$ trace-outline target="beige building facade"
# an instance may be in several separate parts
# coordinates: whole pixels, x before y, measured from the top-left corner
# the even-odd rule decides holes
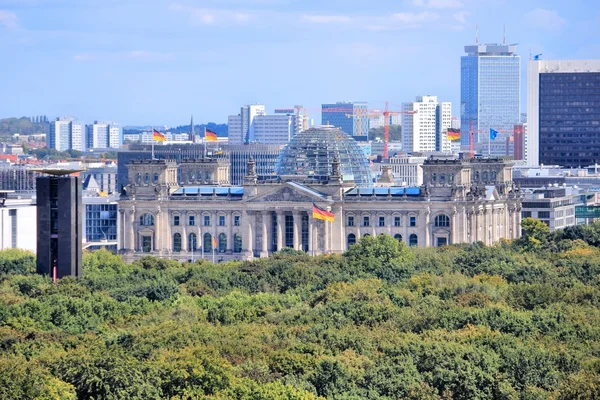
[[[488,245],[503,239],[514,239],[520,236],[521,208],[521,194],[512,181],[512,167],[508,162],[497,159],[458,160],[449,158],[430,158],[423,163],[423,185],[416,187],[400,187],[387,184],[358,188],[351,182],[344,182],[339,172],[339,162],[335,161],[329,177],[316,179],[304,176],[256,176],[253,159],[248,164],[248,173],[242,186],[179,184],[177,176],[182,165],[166,160],[136,161],[129,164],[128,182],[119,201],[119,251],[128,262],[148,254],[183,261],[195,260],[201,257],[218,261],[243,260],[267,256],[286,247],[305,251],[310,254],[341,253],[363,236],[388,234],[410,246],[428,247],[480,241]],[[330,211],[336,216],[333,223],[312,218],[313,204]],[[206,159],[202,165],[204,178],[210,173]],[[221,166],[215,161],[212,173],[216,174]],[[179,175],[187,178],[192,164],[187,163],[187,173]]]

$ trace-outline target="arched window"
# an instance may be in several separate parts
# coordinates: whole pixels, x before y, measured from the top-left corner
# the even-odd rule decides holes
[[[159,179],[159,175],[158,173],[154,173],[154,177],[153,181],[156,185],[158,183]]]
[[[436,182],[436,173],[432,173],[431,181],[434,182]]]
[[[206,180],[209,181],[211,180],[211,174],[208,170],[205,175],[206,176]]]
[[[351,233],[350,233],[347,238],[347,247],[350,248],[350,246],[356,243],[356,238],[355,234]]]
[[[137,184],[141,183],[142,179],[141,173],[139,171],[136,175],[135,181]]]
[[[203,240],[204,250],[206,252],[211,252],[213,247],[212,244],[212,237],[210,233],[205,233],[204,236]]]
[[[226,252],[227,246],[227,237],[225,233],[220,233],[218,239],[218,250],[221,254],[222,253]]]
[[[154,224],[154,218],[152,214],[148,213],[145,213],[140,216],[140,225],[143,226],[153,226]]]
[[[195,174],[193,170],[192,170],[190,171],[189,172],[189,180],[192,181],[195,179]]]
[[[495,181],[497,177],[497,173],[494,171],[492,171],[491,174],[491,180]]]
[[[416,234],[411,234],[409,237],[409,246],[417,246],[418,244],[418,238]]]
[[[485,171],[483,173],[483,181],[487,181],[488,179],[488,173],[489,172]]]
[[[145,177],[144,179],[146,184],[150,183],[150,173],[148,172],[145,173]]]
[[[450,218],[446,215],[443,214],[436,216],[434,222],[435,227],[449,227],[450,225]]]
[[[240,234],[235,234],[234,237],[234,242],[233,251],[236,253],[240,253],[242,250],[242,238]]]
[[[182,247],[182,238],[180,233],[175,233],[173,236],[173,251],[176,252],[180,252]]]
[[[440,183],[444,184],[445,182],[445,174],[440,174]]]
[[[402,242],[402,236],[399,234],[395,234],[394,237],[394,239],[399,240],[397,241]]]
[[[197,247],[197,237],[195,233],[190,233],[189,236],[188,247],[189,251],[196,251]]]
[[[449,176],[449,182],[452,183],[454,182],[454,174],[451,173]]]
[[[475,174],[475,180],[478,181],[479,181],[480,177],[479,171],[476,171]]]

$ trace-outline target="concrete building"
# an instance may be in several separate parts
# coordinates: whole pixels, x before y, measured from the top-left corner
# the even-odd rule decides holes
[[[24,249],[36,253],[36,207],[34,202],[31,197],[20,198],[20,196],[15,196],[13,191],[0,190],[0,250],[15,248]]]
[[[83,195],[82,200],[84,211],[84,215],[82,219],[83,247],[87,249],[95,249],[101,247],[116,251],[117,250],[118,218],[118,202],[119,194],[109,195],[95,195]]]
[[[69,276],[79,277],[81,273],[82,251],[82,191],[80,178],[76,176],[66,176],[74,171],[66,170],[43,171],[50,176],[38,177],[36,185],[37,229],[37,273],[58,278]]]
[[[383,114],[379,115],[369,117],[369,130],[375,128],[383,127],[385,122],[385,118]],[[399,114],[391,114],[388,116],[389,120],[388,121],[389,125],[400,125],[401,123],[401,115]]]
[[[584,204],[582,193],[579,189],[573,187],[561,186],[550,186],[524,192],[524,196],[522,202],[522,218],[537,218],[543,222],[553,231],[577,224],[576,213],[576,207]]]
[[[92,124],[86,126],[86,149],[95,149],[118,148],[122,147],[123,141],[122,128],[118,123],[112,122],[96,121]]]
[[[427,158],[428,157],[412,156],[393,156],[386,160],[376,164],[379,176],[385,168],[389,168],[392,175],[397,186],[407,187],[412,187],[421,186],[423,183],[423,173],[422,166]]]
[[[542,164],[559,165],[565,167],[581,167],[600,162],[600,99],[598,99],[598,87],[600,87],[600,60],[532,60],[528,62],[527,104],[528,134],[527,164],[532,166]]]
[[[279,171],[277,176],[259,177],[252,159],[248,162],[246,178],[241,186],[222,186],[206,185],[181,187],[177,181],[178,162],[165,160],[130,162],[127,185],[119,202],[119,251],[127,262],[149,254],[179,260],[193,260],[200,257],[217,260],[248,259],[267,256],[284,248],[292,248],[314,254],[341,253],[364,236],[386,233],[412,246],[441,246],[447,244],[481,242],[491,244],[502,238],[513,239],[520,236],[521,207],[520,193],[513,187],[511,164],[495,159],[456,160],[448,157],[427,159],[423,165],[423,185],[419,187],[357,187],[354,181],[344,179],[339,159],[348,157],[345,146],[333,148],[327,140],[319,153],[332,155],[333,159],[325,174],[287,175]],[[312,218],[314,204],[333,213],[335,218],[332,223]],[[295,154],[296,159],[304,161],[314,149],[308,149]],[[148,174],[158,178],[146,183],[137,179],[138,174]],[[353,160],[359,164],[345,167],[361,169],[362,161]]]
[[[422,152],[436,152],[452,153],[451,143],[447,137],[447,131],[451,126],[451,102],[438,102],[437,96],[417,96],[415,101],[402,104],[402,112],[415,112],[411,114],[402,114],[402,150],[407,153]]]
[[[254,118],[260,115],[266,115],[265,106],[260,104],[254,104],[241,107],[239,115],[233,115],[228,117],[228,131],[229,143],[234,144],[243,144],[255,142],[254,133]]]
[[[99,193],[109,194],[114,193],[118,193],[120,188],[117,185],[117,165],[113,163],[109,164],[99,163],[91,163],[83,167],[86,169],[80,173],[83,189],[87,190],[89,185],[92,180],[96,186]]]
[[[516,44],[475,44],[464,47],[466,55],[461,57],[461,143],[464,149],[468,149],[469,143],[469,135],[471,124],[475,133],[474,137],[477,150],[484,154],[488,154],[488,149],[491,155],[502,156],[506,153],[505,147],[506,137],[511,135],[514,125],[520,122],[520,57],[516,53]],[[490,128],[500,133],[495,140],[490,141]]]
[[[48,147],[60,151],[65,151],[70,149],[75,150],[82,151],[86,150],[85,143],[85,124],[70,117],[61,117],[49,123]]]
[[[330,125],[338,128],[358,140],[368,137],[369,126],[368,107],[366,102],[339,102],[335,103],[322,104],[321,111],[321,119],[323,125]]]

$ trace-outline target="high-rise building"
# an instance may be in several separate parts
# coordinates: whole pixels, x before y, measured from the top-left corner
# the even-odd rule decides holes
[[[476,44],[469,45],[464,48],[467,55],[461,57],[461,143],[464,148],[469,146],[469,134],[471,127],[475,131],[474,140],[478,149],[486,154],[499,155],[505,155],[506,137],[511,135],[515,124],[520,123],[520,57],[516,53],[516,45],[496,44]],[[495,140],[490,141],[490,129],[496,130],[498,134]]]
[[[447,137],[447,131],[451,126],[451,102],[438,102],[437,96],[417,96],[415,101],[411,102],[403,103],[402,109],[405,114],[402,115],[402,150],[408,153],[423,152],[443,152],[450,153],[452,150],[451,143]]]
[[[95,121],[94,124],[86,126],[86,148],[91,149],[120,148],[122,145],[122,128],[118,123],[112,122]]]
[[[37,273],[59,278],[66,276],[80,276],[82,258],[82,192],[81,181],[78,176],[65,176],[73,171],[59,170],[54,172],[43,171],[53,175],[38,177],[36,182],[37,224]]]
[[[255,117],[259,115],[266,115],[265,106],[257,104],[249,105],[241,107],[240,112],[238,115],[229,116],[228,121],[228,131],[229,143],[234,144],[242,144],[254,142],[254,127],[253,122]]]
[[[369,123],[368,108],[366,102],[338,102],[336,103],[322,104],[322,124],[329,125],[339,128],[344,132],[359,140],[368,137]]]
[[[70,117],[60,117],[49,123],[48,147],[60,151],[65,151],[71,149],[81,151],[86,150],[84,137],[85,129],[85,124]]]
[[[378,115],[369,115],[369,130],[375,128],[383,127],[384,125],[385,118],[383,114]],[[401,114],[391,114],[387,117],[389,118],[388,123],[390,125],[401,125]]]
[[[542,164],[569,167],[587,166],[600,162],[600,99],[598,95],[600,88],[600,60],[532,60],[528,62],[527,107],[528,128],[527,141],[527,164],[532,166]]]

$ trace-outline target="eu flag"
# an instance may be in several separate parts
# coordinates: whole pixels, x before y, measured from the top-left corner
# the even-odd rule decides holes
[[[491,128],[490,129],[490,138],[491,140],[495,140],[496,136],[497,138],[498,133],[499,132]]]

